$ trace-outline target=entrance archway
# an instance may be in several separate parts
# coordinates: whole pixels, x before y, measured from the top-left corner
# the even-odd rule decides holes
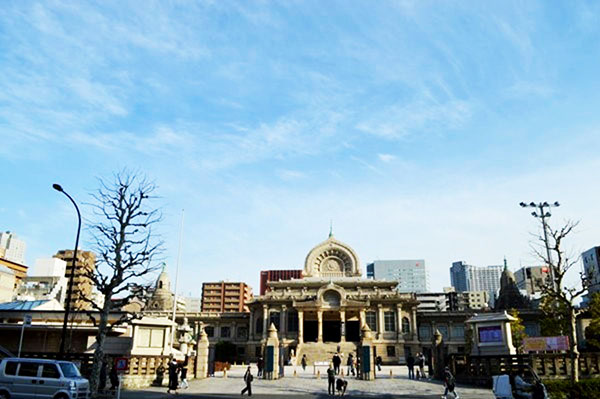
[[[337,320],[333,321],[334,320],[324,320],[323,323],[323,342],[341,342],[341,321]]]

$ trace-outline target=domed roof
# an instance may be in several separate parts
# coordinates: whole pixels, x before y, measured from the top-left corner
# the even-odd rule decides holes
[[[170,292],[170,279],[167,272],[166,271],[166,263],[163,262],[162,266],[163,265],[161,273],[159,275],[155,284],[155,289],[158,290],[165,290]]]
[[[305,264],[303,274],[304,277],[322,277],[326,278],[341,277],[360,277],[362,274],[358,256],[350,246],[337,240],[330,231],[329,237],[324,241],[315,246],[308,254],[305,260]]]

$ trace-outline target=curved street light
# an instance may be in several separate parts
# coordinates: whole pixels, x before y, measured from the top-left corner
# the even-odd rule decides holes
[[[55,190],[64,194],[69,199],[76,209],[78,218],[78,225],[76,238],[72,264],[72,268],[69,280],[65,309],[59,353],[61,359],[64,355],[65,351],[66,335],[68,320],[71,308],[71,301],[74,279],[76,265],[78,244],[80,235],[81,221],[81,215],[78,206],[71,196],[66,192],[63,189],[59,184],[53,184],[52,186]]]

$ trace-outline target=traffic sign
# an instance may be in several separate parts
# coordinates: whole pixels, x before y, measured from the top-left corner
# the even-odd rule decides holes
[[[125,357],[115,358],[115,367],[118,372],[123,372],[127,370],[128,368],[128,358]]]
[[[23,321],[23,325],[26,326],[31,326],[32,318],[32,316],[30,315],[25,315]]]

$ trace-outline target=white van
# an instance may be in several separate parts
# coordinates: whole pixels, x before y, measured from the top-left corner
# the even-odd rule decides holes
[[[89,381],[82,377],[77,368],[72,362],[45,359],[23,358],[5,358],[0,361],[0,399],[87,399],[89,395]]]

